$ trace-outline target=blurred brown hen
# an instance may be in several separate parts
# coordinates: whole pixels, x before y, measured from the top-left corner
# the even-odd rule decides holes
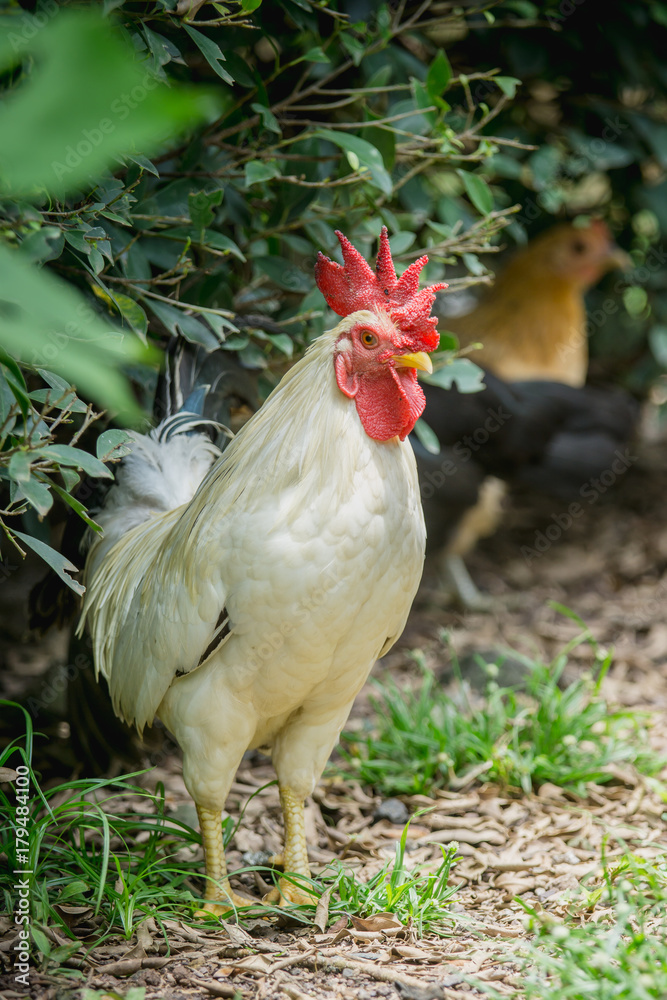
[[[463,316],[446,320],[447,327],[457,335],[463,347],[481,341],[482,348],[473,352],[471,359],[508,382],[543,379],[579,387],[585,385],[588,366],[587,327],[584,294],[610,269],[628,267],[630,259],[613,241],[607,226],[600,220],[594,220],[586,228],[565,222],[542,233],[512,256],[487,293],[473,311]]]
[[[498,378],[506,384],[505,399],[516,397],[514,404],[504,404],[511,424],[520,427],[523,444],[532,439],[532,452],[508,465],[501,435],[494,434],[482,454],[479,449],[424,505],[430,540],[442,539],[441,525],[452,525],[451,506],[457,506],[460,479],[466,489],[465,511],[445,542],[443,568],[461,603],[468,609],[484,609],[490,602],[478,593],[461,559],[483,537],[492,533],[500,521],[505,485],[488,472],[513,481],[522,481],[552,495],[573,497],[588,478],[604,469],[617,448],[629,439],[637,415],[634,402],[618,391],[585,388],[588,367],[587,324],[584,293],[610,269],[629,265],[629,257],[615,245],[605,223],[596,219],[584,227],[564,222],[544,232],[514,254],[476,307],[463,317],[445,317],[443,325],[457,335],[462,346],[483,345],[469,354],[472,360],[488,371],[487,384],[495,397],[499,392]],[[435,430],[443,447],[452,446],[445,429],[452,425],[452,411],[461,405],[453,392],[430,386],[427,395],[426,422]],[[418,451],[420,470],[433,476],[432,465],[443,457],[429,458]],[[471,500],[470,473],[476,474]],[[481,415],[488,420],[491,409]]]

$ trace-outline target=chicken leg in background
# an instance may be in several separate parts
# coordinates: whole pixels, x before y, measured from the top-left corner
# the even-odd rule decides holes
[[[502,434],[490,432],[486,447],[469,449],[475,472],[467,465],[445,479],[425,511],[431,539],[443,534],[436,528],[442,517],[447,520],[440,572],[466,610],[484,610],[492,605],[488,597],[479,593],[462,560],[480,538],[494,532],[502,519],[503,482],[521,482],[555,496],[575,498],[588,480],[608,468],[616,450],[631,441],[638,414],[636,403],[619,389],[585,388],[588,358],[584,293],[611,268],[628,266],[630,258],[613,243],[607,225],[597,219],[585,227],[563,224],[552,227],[515,253],[477,307],[465,316],[443,318],[443,324],[458,336],[462,346],[484,345],[469,356],[486,370],[487,389],[476,403],[464,404],[463,413],[481,422],[461,433],[484,435],[489,413],[474,415],[474,408],[499,395],[502,378],[504,397],[522,433],[507,440],[520,442],[520,450],[513,459]],[[452,415],[464,402],[458,392],[428,385],[425,420],[436,432],[443,447],[452,446]],[[476,495],[475,504],[465,507],[454,531],[447,512],[469,495]],[[425,473],[440,464],[420,448],[417,462]],[[534,419],[534,441],[530,441]],[[545,424],[545,412],[552,414]]]
[[[550,381],[505,383],[487,371],[482,392],[465,394],[425,384],[426,407],[425,418],[441,442],[441,453],[433,456],[412,436],[411,440],[416,454],[424,513],[427,526],[428,551],[439,561],[440,574],[457,588],[462,604],[469,610],[485,610],[488,606],[485,595],[479,595],[460,557],[480,538],[496,529],[493,516],[484,524],[489,509],[501,509],[502,494],[495,484],[522,485],[565,501],[580,499],[586,484],[604,474],[632,443],[639,414],[639,404],[620,389],[577,388]]]
[[[239,429],[259,406],[255,373],[242,368],[233,353],[221,349],[208,353],[200,346],[173,336],[165,352],[163,370],[158,379],[153,410],[157,423],[162,421],[166,444],[180,435],[187,435],[203,423],[209,437],[221,451],[230,439],[224,428]],[[161,727],[147,727],[142,737],[114,714],[106,680],[102,677],[96,680],[90,636],[70,636],[66,675],[66,720],[69,726],[71,750],[82,774],[88,776],[111,775],[157,763],[175,746]],[[41,634],[52,627],[71,628],[79,616],[79,599],[51,570],[30,594],[30,626]],[[59,550],[75,565],[81,565],[85,525],[78,517],[68,516]],[[102,506],[109,489],[108,482],[86,478],[79,488],[80,499],[93,511]],[[238,323],[256,326],[266,321],[259,317],[238,318]],[[134,514],[141,504],[138,496]]]
[[[86,563],[87,588],[80,630],[90,628],[97,670],[108,680],[115,713],[140,731],[158,715],[183,749],[183,778],[197,806],[206,858],[206,910],[215,914],[246,902],[228,884],[220,817],[239,762],[247,748],[269,748],[276,769],[285,828],[284,869],[305,880],[309,875],[304,809],[374,661],[388,651],[402,632],[422,574],[426,538],[414,456],[407,438],[425,405],[416,370],[433,370],[428,355],[439,343],[431,309],[438,286],[419,290],[419,275],[427,258],[414,262],[397,280],[386,231],[383,227],[375,272],[340,232],[343,266],[319,255],[315,278],[330,308],[342,318],[335,328],[317,339],[209,469],[190,501],[182,503],[169,484],[189,477],[192,457],[211,447],[207,438],[193,436],[185,453],[167,458],[159,427],[151,439],[142,439],[124,461],[98,519],[107,536],[94,538]],[[161,472],[160,502],[142,522],[126,531],[135,486],[145,477],[155,486],[155,469]],[[279,889],[280,903],[313,901],[305,886],[283,877]]]
[[[426,402],[425,417],[441,444],[440,454],[429,453],[413,435],[411,441],[416,455],[430,561],[437,560],[440,575],[456,588],[466,609],[484,610],[488,605],[484,595],[479,595],[460,556],[466,553],[465,545],[493,531],[496,525],[492,516],[485,524],[483,519],[500,506],[506,484],[521,484],[564,499],[578,498],[582,485],[612,466],[617,452],[631,442],[638,413],[637,403],[620,390],[579,389],[554,382],[507,383],[487,371],[482,391],[469,394],[424,383]]]

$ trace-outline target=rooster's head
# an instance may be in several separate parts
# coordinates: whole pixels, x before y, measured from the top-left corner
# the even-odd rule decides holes
[[[334,352],[335,375],[339,390],[354,401],[364,429],[371,438],[382,441],[408,435],[424,409],[425,399],[417,380],[417,369],[433,371],[428,353],[438,346],[437,319],[430,315],[436,292],[448,286],[442,283],[419,289],[419,274],[429,258],[424,256],[414,262],[397,278],[392,260],[387,229],[382,227],[375,272],[341,232],[336,233],[341,245],[344,264],[340,265],[319,253],[315,268],[317,284],[331,309],[346,319],[341,325]]]

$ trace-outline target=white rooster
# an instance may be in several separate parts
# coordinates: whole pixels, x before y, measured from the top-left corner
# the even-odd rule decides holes
[[[284,871],[309,876],[303,802],[312,793],[369,670],[401,634],[423,570],[425,534],[414,456],[406,437],[425,407],[416,369],[432,370],[427,353],[437,347],[436,319],[429,316],[438,286],[417,290],[424,256],[397,280],[384,227],[375,272],[340,232],[343,266],[319,254],[315,278],[330,307],[343,318],[336,328],[317,339],[218,459],[204,435],[140,438],[118,473],[118,482],[98,518],[106,533],[91,546],[86,569],[88,586],[80,629],[87,623],[93,634],[96,669],[107,679],[117,714],[140,730],[157,715],[177,739],[183,751],[183,779],[197,806],[206,860],[206,910],[217,914],[250,902],[229,886],[222,839],[221,813],[240,760],[247,748],[269,748],[277,774],[285,828]],[[283,877],[278,894],[282,903],[312,901],[304,890]]]

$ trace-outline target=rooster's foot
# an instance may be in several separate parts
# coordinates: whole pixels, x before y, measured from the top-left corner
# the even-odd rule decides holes
[[[196,919],[208,919],[219,916],[232,914],[235,910],[245,908],[252,906],[261,905],[259,900],[255,900],[237,893],[230,889],[226,889],[221,894],[221,899],[228,899],[228,903],[221,901],[205,901],[202,907],[195,912]]]

